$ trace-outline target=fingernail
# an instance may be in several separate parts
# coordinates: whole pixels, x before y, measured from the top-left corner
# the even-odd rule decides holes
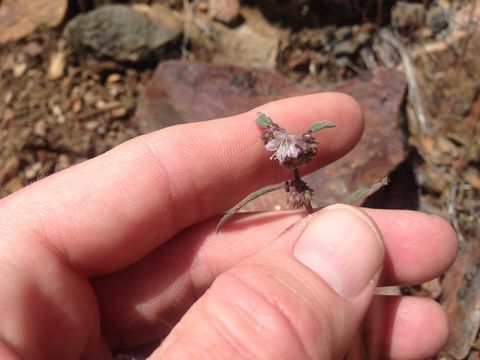
[[[324,209],[317,215],[312,218],[294,246],[293,251],[294,257],[319,276],[335,291],[343,297],[351,297],[358,294],[379,274],[383,261],[384,247],[381,236],[372,220],[364,213],[352,207],[343,205],[334,205]]]

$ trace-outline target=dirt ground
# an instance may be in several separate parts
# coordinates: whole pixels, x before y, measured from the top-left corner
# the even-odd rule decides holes
[[[389,66],[405,74],[409,84],[409,93],[405,101],[404,112],[408,152],[407,159],[391,176],[400,194],[407,192],[416,199],[416,208],[439,215],[451,221],[458,234],[461,248],[457,262],[447,275],[424,284],[402,289],[403,293],[429,296],[439,301],[448,312],[452,326],[452,336],[446,349],[438,359],[479,359],[480,340],[478,336],[480,296],[480,226],[478,222],[480,211],[480,60],[478,54],[480,39],[478,24],[480,13],[477,1],[438,1],[414,2],[419,7],[410,13],[402,9],[395,11],[396,1],[376,1],[363,12],[352,11],[352,15],[335,23],[327,23],[315,13],[315,7],[308,1],[290,1],[293,8],[285,10],[295,14],[298,6],[306,15],[286,17],[280,6],[273,12],[270,1],[244,1],[238,11],[248,18],[251,13],[262,13],[281,41],[274,64],[265,64],[296,82],[307,86],[316,83],[328,84],[363,75],[377,66]],[[77,15],[91,11],[107,1],[69,1],[68,10],[57,26],[42,25],[16,40],[4,41],[0,46],[0,196],[6,196],[43,177],[98,155],[139,134],[140,130],[132,119],[139,99],[155,68],[153,63],[128,64],[102,59],[95,59],[75,49],[63,36],[64,27]],[[195,33],[190,31],[191,39],[183,34],[176,53],[168,56],[194,61],[217,61],[216,52],[206,42],[195,42]],[[205,17],[209,10],[207,1],[194,1],[186,8],[182,8],[185,1],[160,1],[183,19],[193,16]],[[415,186],[401,187],[405,175]],[[136,1],[150,6],[155,1]],[[234,19],[230,28],[237,26]]]

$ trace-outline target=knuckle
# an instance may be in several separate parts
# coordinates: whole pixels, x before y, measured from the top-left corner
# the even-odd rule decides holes
[[[245,264],[237,267],[221,275],[216,279],[209,292],[208,318],[212,326],[232,350],[257,358],[269,358],[273,357],[290,358],[318,358],[327,349],[321,349],[316,345],[320,337],[324,338],[327,333],[318,319],[318,313],[314,311],[306,298],[300,294],[297,287],[283,281],[267,270],[254,265]]]

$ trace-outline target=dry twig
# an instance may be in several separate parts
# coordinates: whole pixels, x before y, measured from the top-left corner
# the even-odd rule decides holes
[[[457,196],[459,188],[459,184],[457,181],[452,187],[450,193],[450,195],[448,201],[447,210],[452,222],[452,225],[457,233],[459,239],[461,245],[465,242],[465,238],[462,233],[458,218],[457,209]]]
[[[403,45],[391,31],[387,29],[382,29],[380,32],[380,37],[396,49],[400,55],[403,65],[408,84],[409,96],[414,108],[421,132],[424,133],[428,132],[427,121],[427,117],[421,96],[416,78],[414,66],[409,56],[407,51]]]

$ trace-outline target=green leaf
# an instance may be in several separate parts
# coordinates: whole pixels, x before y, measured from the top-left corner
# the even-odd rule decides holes
[[[317,123],[311,126],[309,129],[313,133],[321,130],[327,128],[331,128],[336,127],[336,124],[332,122],[325,121],[323,122]]]
[[[349,205],[350,205],[356,202],[360,199],[362,199],[368,196],[370,190],[371,189],[367,187],[356,190],[353,194],[352,193],[346,201],[345,203]]]
[[[220,231],[221,227],[245,205],[259,197],[267,193],[284,188],[284,183],[279,183],[281,184],[269,185],[251,193],[241,201],[232,208],[228,210],[217,225],[216,230],[217,234]]]
[[[266,128],[271,125],[273,124],[273,122],[271,118],[267,117],[264,113],[259,112],[257,113],[256,122],[259,127]]]
[[[374,184],[370,187],[365,187],[360,189],[356,191],[351,195],[349,197],[346,201],[345,203],[349,205],[350,205],[356,202],[361,199],[363,199],[371,195],[379,190],[383,187],[387,185],[389,181],[388,177],[384,177],[378,182]]]

